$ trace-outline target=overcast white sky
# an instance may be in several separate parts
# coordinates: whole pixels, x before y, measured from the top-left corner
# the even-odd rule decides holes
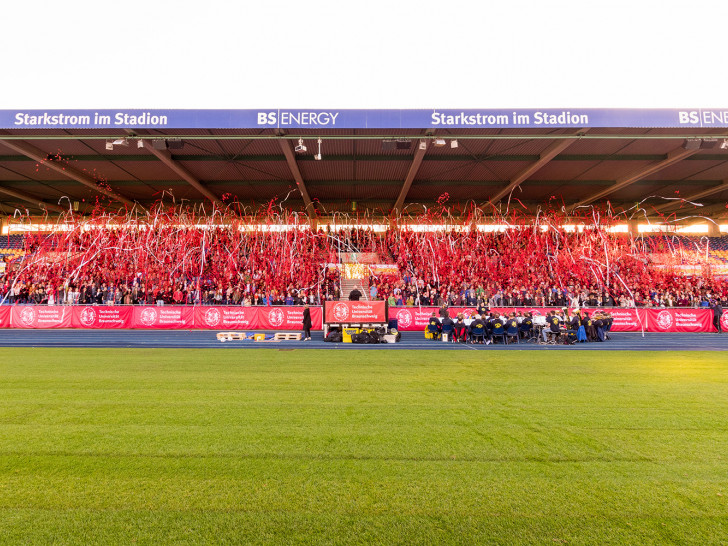
[[[288,1],[88,0],[66,2],[25,0],[4,3],[0,84],[0,108],[361,108],[697,107],[728,108],[728,57],[724,40],[728,32],[728,1],[547,1],[515,0],[323,1]]]

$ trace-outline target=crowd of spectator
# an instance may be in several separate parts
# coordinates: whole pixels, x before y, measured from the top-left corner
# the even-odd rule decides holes
[[[386,299],[391,305],[429,305],[476,306],[482,303],[492,307],[514,306],[663,307],[704,307],[712,298],[725,299],[728,295],[728,281],[711,275],[681,276],[672,267],[676,264],[654,264],[650,258],[659,239],[637,240],[599,230],[570,233],[556,231],[522,230],[499,233],[455,232],[449,233],[405,232],[386,232],[386,248],[402,273],[401,277],[369,277],[378,299]],[[694,253],[680,252],[680,259],[693,259]]]
[[[652,262],[653,243],[598,229],[568,232],[562,229],[514,229],[503,232],[482,232],[477,230],[427,231],[393,228],[381,233],[363,229],[331,230],[327,228],[251,231],[227,227],[200,229],[192,227],[149,227],[145,229],[93,229],[27,235],[25,256],[9,261],[0,280],[0,299],[6,303],[31,304],[154,304],[281,305],[319,304],[325,299],[341,298],[341,272],[335,266],[341,253],[364,252],[376,254],[382,263],[396,263],[399,275],[371,276],[362,288],[370,299],[386,300],[392,305],[512,306],[647,307],[705,306],[711,298],[725,299],[728,294],[728,282],[709,273],[689,277],[677,275],[669,265]],[[680,251],[681,258],[694,259],[694,253]]]

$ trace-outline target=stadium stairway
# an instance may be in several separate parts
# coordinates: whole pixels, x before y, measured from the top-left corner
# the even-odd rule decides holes
[[[362,294],[361,300],[369,300],[369,290],[368,281],[364,279],[342,279],[341,284],[341,300],[348,300],[350,292],[353,290],[354,286],[358,286]]]

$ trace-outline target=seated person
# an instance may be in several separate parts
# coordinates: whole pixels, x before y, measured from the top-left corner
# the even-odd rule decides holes
[[[490,341],[494,343],[497,335],[502,337],[505,332],[505,322],[503,318],[494,313],[491,313],[491,320],[489,321]]]
[[[549,315],[547,319],[547,327],[543,331],[543,336],[544,342],[550,342],[554,343],[561,333],[561,321],[556,312],[557,311],[552,310]]]
[[[585,325],[584,324],[586,319],[582,315],[581,311],[577,308],[574,312],[574,316],[573,316],[569,326],[569,332],[576,331],[577,342],[586,342],[587,340]]]
[[[581,318],[577,309],[574,314],[570,319],[568,323],[567,329],[570,333],[572,330],[575,334],[581,325]]]
[[[486,330],[486,326],[484,321],[482,319],[480,314],[476,314],[475,319],[471,322],[470,327],[470,332],[471,340],[474,342],[484,343]]]
[[[463,343],[467,341],[467,327],[464,321],[463,313],[459,313],[457,319],[458,319],[454,326],[454,340],[457,342],[463,342]]]
[[[446,333],[452,336],[454,329],[454,325],[455,323],[449,315],[442,319],[441,323],[442,327],[442,333]]]
[[[594,324],[596,331],[596,340],[601,342],[605,341],[604,321],[602,317],[601,313],[595,313],[594,320]]]
[[[520,330],[523,338],[529,337],[533,328],[534,323],[533,322],[533,318],[531,312],[525,312],[520,323]]]
[[[593,319],[590,317],[588,312],[585,312],[584,315],[583,323],[588,341],[592,342],[597,340],[597,335],[596,326]]]
[[[520,334],[519,328],[519,324],[517,320],[515,312],[511,312],[508,318],[505,323],[505,327],[508,332],[509,336],[513,333]]]
[[[437,317],[434,311],[431,316],[428,320],[427,331],[428,333],[432,334],[432,339],[434,340],[439,339],[442,331],[442,326],[439,319]]]
[[[611,329],[613,322],[613,318],[611,314],[607,312],[601,312],[602,319],[604,326],[604,334],[605,340],[610,340],[609,332]]]

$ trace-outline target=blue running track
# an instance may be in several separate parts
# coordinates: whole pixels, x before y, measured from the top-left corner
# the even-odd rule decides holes
[[[285,341],[277,343],[265,343],[250,341],[234,341],[222,343],[216,339],[216,331],[206,330],[51,330],[1,329],[0,334],[0,346],[11,347],[66,347],[131,348],[220,348],[233,350],[251,348],[287,349],[368,350],[417,350],[428,349],[460,351],[529,350],[543,351],[616,350],[655,350],[659,351],[678,350],[728,350],[728,334],[706,333],[689,334],[673,333],[644,333],[611,333],[612,340],[602,343],[588,343],[572,346],[525,343],[502,345],[487,345],[455,344],[424,340],[422,332],[404,332],[398,344],[360,345],[337,343],[325,343],[321,332],[313,332],[313,341]]]

